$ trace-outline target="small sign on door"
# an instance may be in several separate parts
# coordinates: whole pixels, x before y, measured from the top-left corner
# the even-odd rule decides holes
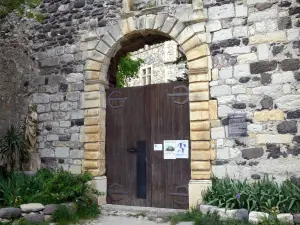
[[[154,151],[162,151],[163,149],[163,148],[162,144],[154,144]]]

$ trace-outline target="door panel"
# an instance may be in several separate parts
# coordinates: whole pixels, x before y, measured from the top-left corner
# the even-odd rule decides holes
[[[137,148],[137,141],[146,141],[147,137],[147,132],[149,129],[145,128],[145,115],[144,93],[145,91],[143,87],[133,87],[135,88],[111,89],[107,90],[107,113],[106,122],[107,126],[106,149],[107,174],[108,184],[108,202],[114,204],[145,206],[150,206],[150,199],[137,198],[137,173],[138,157],[137,152],[131,150]],[[147,193],[151,194],[151,188],[147,186]]]
[[[190,135],[189,126],[189,103],[181,104],[173,103],[176,102],[183,102],[189,96],[168,96],[168,94],[181,93],[187,93],[184,88],[174,89],[174,87],[185,85],[184,86],[188,87],[188,82],[181,82],[179,83],[175,83],[151,85],[150,97],[151,105],[151,139],[152,145],[161,143],[165,140],[189,140]],[[151,152],[152,156],[152,206],[156,207],[177,208],[188,208],[188,183],[190,179],[190,159],[164,159],[164,154],[160,151],[153,151],[153,148]]]
[[[117,204],[171,208],[188,208],[188,183],[190,179],[190,159],[184,159],[164,160],[163,151],[154,151],[154,144],[163,144],[163,140],[189,140],[189,104],[187,100],[184,104],[178,104],[173,102],[183,102],[188,99],[188,90],[183,88],[174,89],[174,87],[183,86],[189,87],[187,82],[178,82],[174,83],[151,85],[141,87],[137,87],[107,90],[106,153],[108,188],[108,195],[107,199],[108,203]],[[167,96],[171,93],[187,93],[183,96]]]

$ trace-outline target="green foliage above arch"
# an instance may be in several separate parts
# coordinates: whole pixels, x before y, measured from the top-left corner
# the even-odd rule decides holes
[[[128,86],[128,85],[127,81],[133,78],[134,78],[138,77],[138,73],[141,66],[144,61],[144,60],[139,58],[135,60],[136,59],[133,59],[131,54],[129,53],[125,56],[120,58],[120,61],[118,66],[117,77],[117,86],[121,88],[122,87]]]

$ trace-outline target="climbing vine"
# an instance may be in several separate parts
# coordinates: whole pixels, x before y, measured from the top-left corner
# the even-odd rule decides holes
[[[144,61],[144,60],[139,58],[137,59],[133,59],[131,54],[129,53],[125,56],[120,58],[120,61],[118,66],[117,77],[117,86],[121,88],[122,87],[128,86],[128,80],[138,77],[138,74],[140,67]]]
[[[36,7],[40,5],[43,1],[44,0],[0,0],[0,18],[2,18],[6,16],[8,14],[14,11],[20,16],[25,16],[29,18],[34,18],[39,21],[41,21],[43,18],[42,14],[35,10]]]

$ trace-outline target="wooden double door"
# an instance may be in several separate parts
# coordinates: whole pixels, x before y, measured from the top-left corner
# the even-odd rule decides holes
[[[190,140],[188,88],[188,82],[175,82],[173,83],[159,84],[118,89],[107,89],[106,134],[106,150],[107,202],[111,204],[116,204],[138,206],[146,206],[166,208],[188,208],[188,185],[190,178],[190,153],[188,158],[182,159],[164,159],[164,151],[154,151],[154,144],[163,144],[165,140]]]

